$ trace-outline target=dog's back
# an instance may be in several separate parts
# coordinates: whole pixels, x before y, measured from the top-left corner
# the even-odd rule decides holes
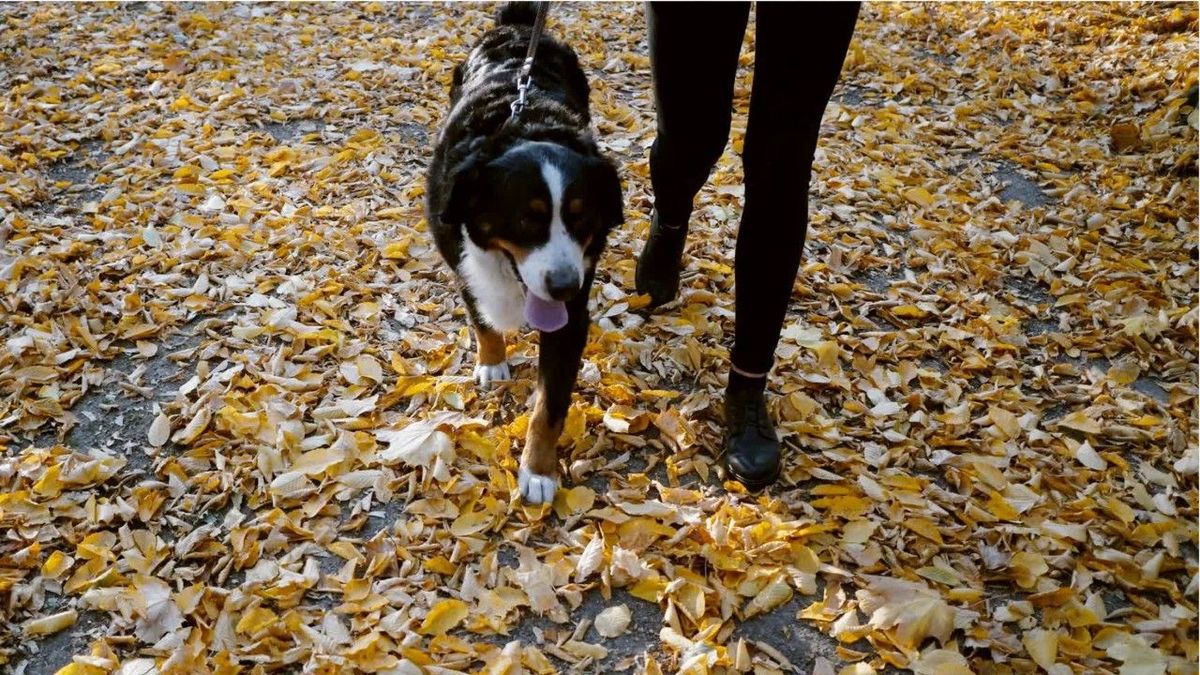
[[[455,69],[450,101],[456,108],[465,83],[466,89],[484,91],[484,85],[495,85],[513,90],[495,92],[510,101],[515,93],[515,78],[525,58],[537,11],[537,4],[532,2],[512,2],[503,6],[496,14],[495,25],[480,41],[470,53],[467,59]],[[544,94],[552,97],[584,118],[585,123],[589,122],[588,89],[586,77],[579,66],[576,54],[567,46],[543,32],[532,71],[534,86]]]
[[[516,79],[527,52],[537,7],[534,2],[513,2],[505,5],[497,12],[496,25],[485,34],[454,71],[450,95],[451,106],[440,132],[428,172],[426,201],[427,220],[442,253],[453,265],[457,265],[460,234],[456,228],[445,228],[439,218],[449,197],[449,173],[475,152],[491,154],[485,145],[498,150],[520,140],[545,140],[590,153],[597,152],[590,132],[589,87],[574,50],[543,31],[531,72],[532,83],[527,105],[519,120],[509,124],[512,102],[517,96]]]

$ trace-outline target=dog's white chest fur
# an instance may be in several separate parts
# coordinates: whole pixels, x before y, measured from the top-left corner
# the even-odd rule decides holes
[[[524,322],[523,310],[525,301],[525,289],[506,256],[498,251],[487,251],[480,248],[471,241],[464,228],[463,237],[463,253],[458,270],[475,300],[476,307],[486,321],[495,329],[501,331],[514,331],[520,329]]]

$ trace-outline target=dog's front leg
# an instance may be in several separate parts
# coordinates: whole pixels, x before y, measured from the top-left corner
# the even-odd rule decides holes
[[[510,371],[506,359],[506,349],[505,338],[502,333],[473,320],[472,322],[475,338],[477,354],[477,364],[474,370],[474,377],[478,385],[484,389],[490,388],[494,382],[510,380]]]
[[[587,338],[590,319],[587,308],[592,276],[589,272],[579,295],[568,303],[568,324],[560,330],[540,335],[538,375],[539,384],[534,405],[530,415],[526,444],[521,458],[518,476],[520,492],[527,503],[534,504],[548,503],[552,501],[557,488],[558,459],[556,446],[563,427]]]

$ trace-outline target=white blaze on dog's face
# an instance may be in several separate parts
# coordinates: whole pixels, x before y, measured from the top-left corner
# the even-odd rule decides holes
[[[579,293],[596,251],[589,251],[595,243],[601,245],[608,229],[621,221],[621,196],[619,182],[612,166],[602,159],[586,156],[556,143],[529,141],[518,144],[482,166],[465,169],[457,177],[448,212],[462,224],[468,237],[467,258],[487,252],[503,254],[529,292],[547,301],[568,301]],[[477,296],[487,293],[485,280],[471,280]]]
[[[541,163],[541,175],[550,198],[548,231],[546,242],[527,250],[523,258],[517,261],[518,270],[529,292],[547,300],[568,300],[581,287],[585,271],[585,259],[583,246],[568,230],[564,220],[564,174],[551,160]]]

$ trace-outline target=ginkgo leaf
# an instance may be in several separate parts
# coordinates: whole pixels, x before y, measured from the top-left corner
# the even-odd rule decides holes
[[[582,551],[575,569],[574,576],[577,581],[582,581],[586,579],[601,568],[604,562],[604,544],[603,539],[599,536],[595,536]]]
[[[46,616],[26,622],[22,627],[22,632],[27,636],[35,637],[48,635],[62,631],[71,626],[76,622],[78,615],[75,610],[67,610],[58,613]]]
[[[163,581],[155,577],[139,576],[134,579],[134,594],[137,619],[135,626],[135,632],[140,640],[152,644],[164,636],[180,628],[183,622],[183,616],[171,596],[171,588]]]
[[[398,462],[406,465],[436,470],[434,476],[441,480],[448,479],[447,468],[455,459],[454,443],[450,436],[430,422],[413,422],[402,428],[377,431],[375,436],[388,446],[379,452],[381,459],[387,462]]]
[[[928,190],[922,187],[916,187],[905,191],[904,195],[906,199],[920,206],[928,206],[933,203],[933,197]]]
[[[469,615],[469,607],[463,601],[455,599],[444,599],[434,605],[424,619],[418,629],[420,633],[428,635],[443,635],[459,625]]]
[[[212,416],[211,410],[205,406],[196,411],[185,427],[179,430],[171,439],[174,442],[183,445],[187,445],[195,441],[208,425]]]
[[[1035,663],[1045,670],[1050,671],[1056,662],[1058,650],[1059,637],[1058,632],[1041,629],[1033,629],[1024,634],[1022,641]]]
[[[599,634],[606,638],[613,638],[625,633],[632,620],[632,614],[629,608],[622,603],[605,609],[598,614],[594,620],[593,624]]]
[[[954,627],[955,612],[940,595],[924,585],[909,581],[869,575],[867,588],[857,592],[860,609],[869,615],[869,625],[874,628],[894,630],[896,645],[908,648],[916,648],[926,637],[933,637],[943,644],[947,642]]]
[[[1082,464],[1088,468],[1096,470],[1103,470],[1108,467],[1108,462],[1095,451],[1088,442],[1084,441],[1076,450],[1076,459]]]
[[[743,614],[748,618],[763,613],[768,612],[776,607],[789,601],[793,594],[791,587],[782,576],[777,576],[752,598],[743,610]]]
[[[151,446],[158,448],[162,447],[168,442],[171,432],[171,428],[169,420],[165,413],[160,412],[155,418],[151,424],[148,431],[148,440]]]

